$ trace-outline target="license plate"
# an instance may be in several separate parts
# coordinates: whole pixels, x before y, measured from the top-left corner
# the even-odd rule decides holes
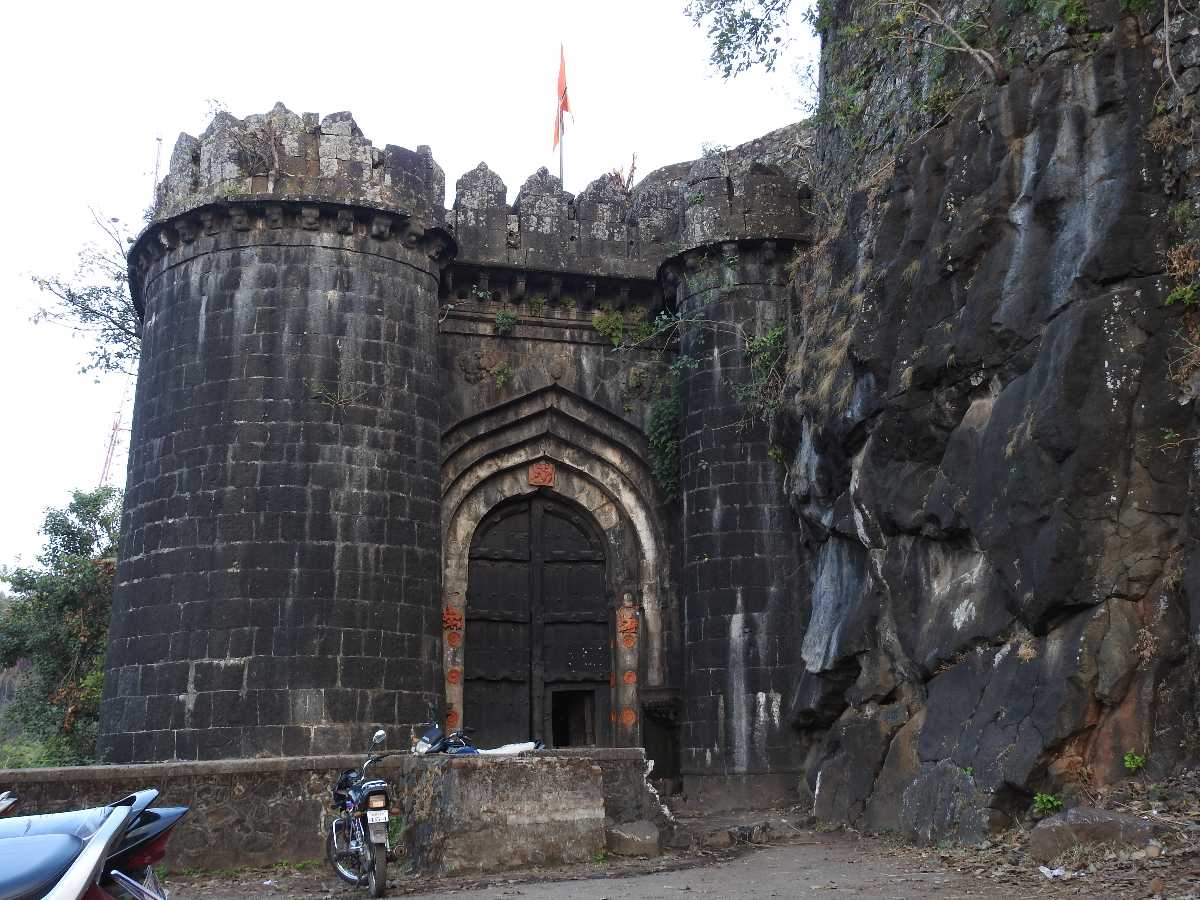
[[[389,811],[385,809],[383,810],[367,810],[367,820],[369,824],[374,823],[386,823],[389,818]]]

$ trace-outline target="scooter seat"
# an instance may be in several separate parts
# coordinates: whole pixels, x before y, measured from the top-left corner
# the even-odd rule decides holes
[[[82,850],[85,842],[78,837],[66,834],[41,834],[30,836],[0,839],[0,900],[32,900],[43,897],[61,878]]]
[[[87,809],[40,815],[11,817],[0,819],[0,839],[41,835],[66,835],[73,836],[85,841],[89,839],[105,821],[111,807],[99,807]]]

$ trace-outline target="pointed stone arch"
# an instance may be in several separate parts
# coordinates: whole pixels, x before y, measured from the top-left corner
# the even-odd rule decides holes
[[[661,501],[647,461],[645,438],[638,429],[599,406],[559,386],[551,385],[460,422],[442,434],[443,663],[446,674],[447,724],[455,724],[461,718],[463,661],[470,648],[463,646],[463,626],[467,595],[468,555],[477,526],[492,509],[506,501],[540,491],[553,494],[586,510],[600,527],[607,548],[610,601],[613,611],[615,743],[640,743],[639,686],[663,687],[665,674],[664,610],[670,590],[668,561],[662,527],[656,512]]]

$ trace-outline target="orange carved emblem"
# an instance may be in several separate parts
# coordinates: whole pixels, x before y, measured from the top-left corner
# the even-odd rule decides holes
[[[449,606],[444,608],[442,617],[443,623],[444,630],[462,630],[464,626],[464,616],[461,610]]]
[[[622,680],[625,685],[631,685],[635,684],[637,679],[636,672],[632,670],[628,670],[622,675]]]
[[[623,606],[617,609],[616,618],[616,627],[624,647],[631,649],[636,645],[639,623],[636,611],[630,606]]]
[[[453,648],[457,648],[462,645],[463,636],[461,631],[451,631],[446,633],[446,641],[449,646]]]
[[[451,709],[446,716],[446,724],[448,728],[456,728],[460,722],[460,715],[458,711]]]
[[[528,483],[532,486],[542,486],[549,487],[554,485],[555,481],[556,470],[554,465],[548,461],[542,460],[530,465],[528,472]]]
[[[629,707],[624,707],[621,713],[620,722],[626,727],[631,727],[635,724],[637,719],[635,711]]]
[[[450,668],[446,674],[446,679],[449,684],[454,685],[458,685],[462,679],[462,673],[460,669],[456,668]]]

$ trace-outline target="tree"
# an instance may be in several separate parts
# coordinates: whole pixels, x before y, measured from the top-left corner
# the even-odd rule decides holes
[[[140,352],[141,324],[130,294],[125,255],[131,240],[124,225],[116,218],[103,218],[93,210],[92,215],[103,236],[96,242],[89,242],[80,252],[78,269],[71,279],[35,276],[33,280],[39,289],[53,297],[52,303],[35,313],[34,322],[53,321],[91,338],[94,343],[80,372],[134,374]]]
[[[787,25],[786,14],[792,0],[690,0],[684,11],[699,27],[707,23],[707,33],[712,45],[710,60],[726,79],[748,70],[757,65],[763,65],[767,71],[773,70],[784,44],[783,33]]]
[[[36,567],[20,567],[0,574],[14,592],[0,613],[0,668],[12,667],[22,658],[30,664],[19,680],[14,700],[3,712],[8,724],[17,726],[21,736],[0,745],[0,765],[69,765],[90,762],[94,757],[121,512],[121,492],[108,486],[89,492],[76,491],[66,508],[48,510],[41,532],[47,538]]]

